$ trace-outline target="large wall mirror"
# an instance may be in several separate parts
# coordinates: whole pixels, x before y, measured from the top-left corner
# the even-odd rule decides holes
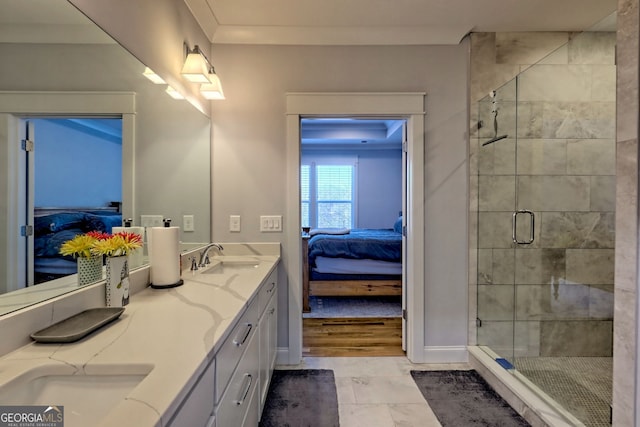
[[[67,211],[89,211],[103,223],[113,225],[109,217],[113,211],[120,212],[118,218],[133,218],[133,226],[142,225],[142,216],[150,215],[172,219],[172,224],[181,227],[181,241],[186,247],[210,242],[210,119],[187,101],[173,99],[165,93],[166,85],[156,85],[143,76],[144,65],[65,0],[0,0],[0,121],[0,293],[0,315],[77,289],[77,280],[33,262],[43,251],[51,251],[51,263],[55,263],[53,251],[33,236],[43,230],[50,234],[75,227],[88,231],[96,223],[78,225],[78,215],[52,220],[42,216]],[[35,140],[33,153],[22,151],[23,140]],[[185,215],[192,219],[193,231],[185,231],[182,222]],[[22,237],[24,224],[33,226],[35,233]]]

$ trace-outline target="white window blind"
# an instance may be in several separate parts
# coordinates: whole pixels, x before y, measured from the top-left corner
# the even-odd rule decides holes
[[[338,164],[346,161],[326,160],[318,159],[301,166],[301,208],[302,216],[301,220],[302,226],[307,226],[313,228],[353,228],[354,224],[355,188],[355,161],[348,161],[349,164]]]

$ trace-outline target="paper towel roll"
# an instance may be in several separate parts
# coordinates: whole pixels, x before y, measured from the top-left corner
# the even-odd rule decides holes
[[[141,266],[144,262],[143,257],[143,253],[144,249],[142,247],[131,252],[129,256],[129,265],[130,269],[136,268]],[[115,234],[120,232],[124,232],[133,233],[139,235],[142,241],[144,241],[144,227],[131,226],[133,227],[112,227],[112,233]]]
[[[179,237],[179,227],[152,227],[149,243],[150,265],[151,284],[155,286],[169,286],[177,284],[180,280],[180,260]]]

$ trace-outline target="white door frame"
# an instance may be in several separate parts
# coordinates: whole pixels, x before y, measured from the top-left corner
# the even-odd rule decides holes
[[[425,292],[424,273],[424,162],[425,144],[424,117],[425,93],[286,93],[287,159],[287,169],[285,235],[286,248],[283,255],[283,260],[288,277],[288,354],[285,361],[280,359],[279,363],[298,364],[302,358],[302,265],[300,209],[300,118],[310,116],[392,117],[407,120],[407,240],[406,280],[407,284],[407,356],[412,362],[421,363],[424,357],[424,296]]]

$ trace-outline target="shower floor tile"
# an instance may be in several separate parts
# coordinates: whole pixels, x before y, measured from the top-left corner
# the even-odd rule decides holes
[[[612,357],[538,357],[536,358],[515,358],[515,365],[516,369],[580,420],[588,427],[610,427],[610,404],[612,400]]]

